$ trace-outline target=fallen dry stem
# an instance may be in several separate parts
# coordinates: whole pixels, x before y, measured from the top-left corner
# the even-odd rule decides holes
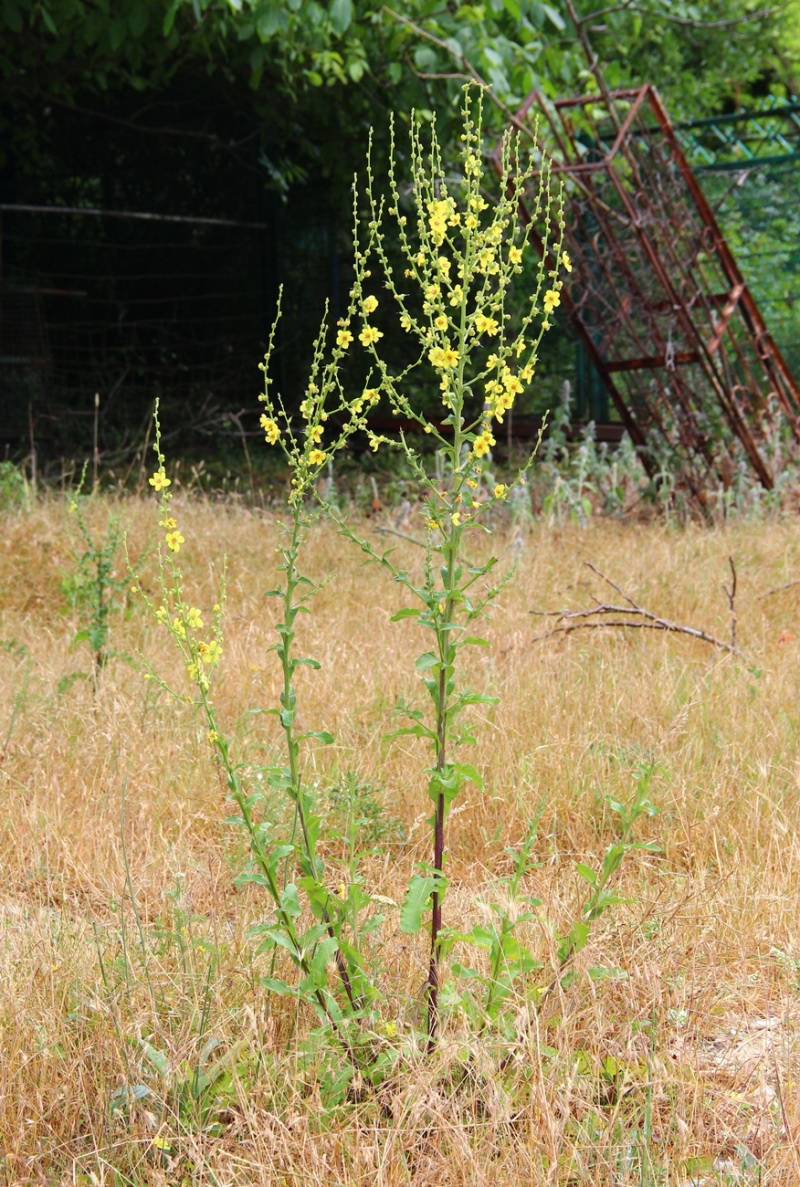
[[[585,561],[587,567],[623,597],[628,605],[622,606],[605,603],[595,598],[595,606],[582,610],[530,611],[535,616],[556,618],[563,624],[533,637],[531,642],[538,642],[560,635],[564,635],[580,630],[624,629],[662,631],[686,635],[741,658],[746,658],[736,645],[736,612],[735,608],[736,572],[733,560],[729,558],[732,575],[731,589],[723,586],[728,598],[731,617],[731,643],[726,642],[702,629],[670,621],[641,606],[614,581],[603,573],[591,562]],[[626,616],[609,621],[595,621],[606,615]]]

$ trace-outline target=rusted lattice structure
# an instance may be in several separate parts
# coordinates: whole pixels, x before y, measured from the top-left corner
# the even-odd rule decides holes
[[[564,303],[610,393],[623,422],[653,471],[665,463],[679,469],[685,483],[699,497],[710,482],[728,484],[737,467],[747,465],[769,489],[779,470],[800,445],[800,391],[774,343],[683,152],[655,88],[646,87],[550,103],[534,91],[517,114],[517,127],[531,131],[537,118],[540,147],[551,157],[554,176],[564,182],[567,220],[566,245],[575,267],[563,292]]]

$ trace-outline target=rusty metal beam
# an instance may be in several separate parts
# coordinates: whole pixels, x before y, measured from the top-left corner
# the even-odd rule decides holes
[[[567,223],[566,244],[575,266],[561,298],[635,443],[646,447],[655,431],[671,446],[687,486],[701,498],[704,485],[728,481],[738,457],[744,459],[766,488],[774,484],[775,441],[781,436],[783,452],[800,447],[800,391],[773,340],[684,154],[655,87],[644,87],[550,102],[532,91],[516,115],[515,128],[533,128],[532,116],[538,117],[538,146],[565,187]],[[553,228],[533,227],[531,206],[523,200],[519,212],[531,240],[556,265],[545,245],[553,240]]]

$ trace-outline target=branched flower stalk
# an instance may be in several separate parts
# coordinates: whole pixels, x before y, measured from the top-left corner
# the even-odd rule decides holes
[[[180,700],[193,703],[204,713],[210,741],[239,815],[228,822],[244,828],[250,843],[251,865],[237,880],[262,886],[274,904],[274,919],[253,929],[262,940],[262,950],[286,952],[303,976],[297,989],[274,977],[265,978],[265,985],[273,991],[290,993],[308,1002],[337,1037],[355,1071],[374,1062],[368,1041],[354,1037],[351,1023],[360,1023],[379,994],[366,977],[357,944],[347,942],[342,932],[355,915],[352,893],[337,896],[324,885],[324,866],[316,847],[321,824],[301,771],[301,743],[310,738],[329,745],[334,738],[324,731],[298,732],[296,728],[297,696],[293,677],[300,666],[320,668],[316,660],[296,656],[294,649],[296,619],[319,588],[299,571],[298,558],[310,517],[303,500],[315,480],[321,434],[315,429],[328,417],[320,407],[310,408],[310,426],[302,441],[294,440],[282,408],[264,426],[268,439],[280,441],[293,468],[293,490],[289,500],[291,520],[283,529],[285,541],[278,549],[283,583],[266,595],[280,599],[282,611],[275,628],[280,640],[273,646],[281,665],[283,678],[278,707],[263,712],[277,716],[283,736],[285,764],[266,768],[267,787],[291,801],[298,841],[272,842],[270,822],[260,818],[257,809],[264,796],[253,788],[250,769],[233,758],[230,740],[221,728],[211,693],[212,674],[222,656],[221,631],[225,600],[224,585],[212,612],[212,639],[208,639],[201,610],[185,601],[185,582],[177,557],[186,542],[171,508],[171,481],[166,474],[157,410],[155,416],[155,447],[159,466],[149,482],[160,496],[160,525],[165,534],[158,556],[161,605],[155,605],[139,583],[134,588],[181,651],[195,698],[177,692],[149,666],[146,677]],[[303,931],[300,892],[317,921]],[[328,448],[329,453],[341,448],[354,428],[349,424]],[[341,994],[329,986],[328,966],[332,961],[337,969]],[[302,875],[295,882],[286,880],[294,862]],[[266,372],[274,341],[274,329],[263,367]]]
[[[388,197],[378,197],[368,156],[368,221],[365,233],[360,225],[358,192],[354,186],[355,275],[346,312],[337,324],[330,362],[323,366],[325,332],[318,338],[309,386],[300,410],[305,423],[304,440],[315,442],[310,452],[289,448],[295,504],[305,490],[314,490],[308,471],[327,459],[323,438],[328,396],[346,425],[340,444],[357,428],[367,429],[371,449],[400,448],[424,493],[426,535],[421,573],[414,575],[396,565],[389,552],[379,550],[331,506],[325,508],[344,534],[413,596],[416,604],[402,608],[393,618],[410,618],[432,634],[432,646],[415,661],[432,703],[431,720],[419,708],[401,706],[409,724],[399,731],[428,741],[433,760],[425,775],[432,804],[432,862],[411,879],[401,916],[401,929],[413,934],[430,912],[430,950],[427,980],[427,1047],[433,1049],[439,1032],[447,814],[465,782],[482,783],[477,769],[454,758],[458,747],[475,739],[460,716],[469,705],[496,702],[458,685],[458,661],[461,648],[487,643],[470,632],[475,621],[487,615],[509,576],[490,580],[497,558],[476,565],[467,559],[467,534],[480,528],[493,506],[509,497],[509,485],[487,485],[483,467],[495,441],[493,431],[533,379],[541,339],[560,300],[560,268],[572,268],[561,248],[564,220],[560,196],[550,218],[549,167],[539,167],[534,219],[546,219],[545,256],[536,263],[534,288],[515,323],[510,292],[530,246],[518,218],[519,202],[532,186],[536,165],[522,163],[518,140],[509,135],[502,144],[499,194],[493,196],[482,156],[481,93],[465,91],[462,142],[458,174],[447,174],[434,129],[426,146],[417,122],[411,124],[412,203],[408,214],[395,171],[393,138]],[[402,432],[396,441],[369,431],[364,413],[380,399],[434,438],[444,463],[445,482],[428,473],[422,456]],[[372,265],[379,269],[385,290],[411,345],[412,363],[393,373],[378,347],[383,334],[373,318],[382,304],[374,291]],[[432,373],[440,391],[441,415],[433,421],[406,396],[407,379],[417,369]],[[360,396],[347,398],[339,374],[344,355],[362,348],[367,382]],[[282,442],[290,425],[281,401],[272,397],[267,383],[262,423],[268,443]],[[400,277],[392,267],[384,226],[388,218],[394,223],[405,266]],[[530,459],[510,486],[524,484]],[[548,271],[547,258],[558,262]]]

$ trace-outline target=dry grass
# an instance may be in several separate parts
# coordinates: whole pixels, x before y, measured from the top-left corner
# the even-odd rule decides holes
[[[759,599],[758,594],[800,575],[800,538],[793,522],[743,524],[716,531],[599,523],[584,531],[534,528],[521,555],[519,575],[487,629],[494,649],[471,658],[473,686],[502,696],[501,706],[476,714],[487,792],[468,791],[451,824],[449,922],[480,919],[480,901],[543,800],[538,872],[528,888],[544,905],[530,941],[548,962],[547,923],[568,920],[581,894],[573,862],[597,863],[612,834],[606,796],[629,800],[638,764],[658,763],[652,791],[661,813],[639,827],[639,838],[659,841],[662,854],[631,857],[618,883],[629,901],[601,921],[582,955],[577,982],[525,1029],[524,1046],[503,1072],[477,1048],[469,1062],[455,1023],[434,1060],[414,1059],[389,1096],[322,1116],[318,1088],[297,1054],[309,1020],[266,998],[257,978],[267,971],[246,931],[264,908],[255,895],[232,888],[245,847],[223,823],[227,810],[199,719],[155,693],[123,660],[112,661],[95,696],[86,680],[58,693],[59,680],[89,663],[68,645],[76,624],[64,614],[58,574],[68,563],[65,509],[55,500],[4,519],[0,550],[0,936],[0,1174],[9,1183],[196,1184],[665,1184],[800,1183],[800,880],[800,740],[797,707],[797,588]],[[336,745],[313,755],[322,787],[348,770],[379,786],[384,811],[405,821],[408,841],[372,858],[370,874],[383,894],[398,896],[415,860],[427,858],[420,754],[413,743],[386,744],[398,695],[418,695],[412,668],[421,645],[412,625],[387,622],[400,593],[328,530],[314,532],[304,560],[312,575],[336,574],[301,627],[302,649],[324,665],[301,678],[303,725],[336,733]],[[229,557],[229,618],[216,704],[255,754],[269,755],[277,739],[270,718],[245,716],[247,708],[274,704],[278,677],[270,647],[276,521],[267,515],[196,503],[181,508],[186,577],[196,605],[212,603],[223,550]],[[585,605],[596,580],[580,563],[587,557],[667,617],[726,635],[727,555],[739,567],[739,641],[749,665],[678,636],[591,632],[531,647],[532,609]],[[219,1132],[176,1120],[177,1094],[209,1036],[232,1054],[229,1099]],[[382,955],[401,1030],[413,1021],[415,989],[424,976],[422,949],[389,929]],[[134,601],[113,623],[115,650],[147,653],[178,683],[183,676]],[[146,543],[153,506],[123,504],[132,553]],[[141,1037],[168,1055],[172,1070],[162,1081],[142,1055]],[[584,969],[603,964],[621,967],[628,979],[592,982]],[[125,1108],[124,1088],[141,1082],[155,1093]]]

